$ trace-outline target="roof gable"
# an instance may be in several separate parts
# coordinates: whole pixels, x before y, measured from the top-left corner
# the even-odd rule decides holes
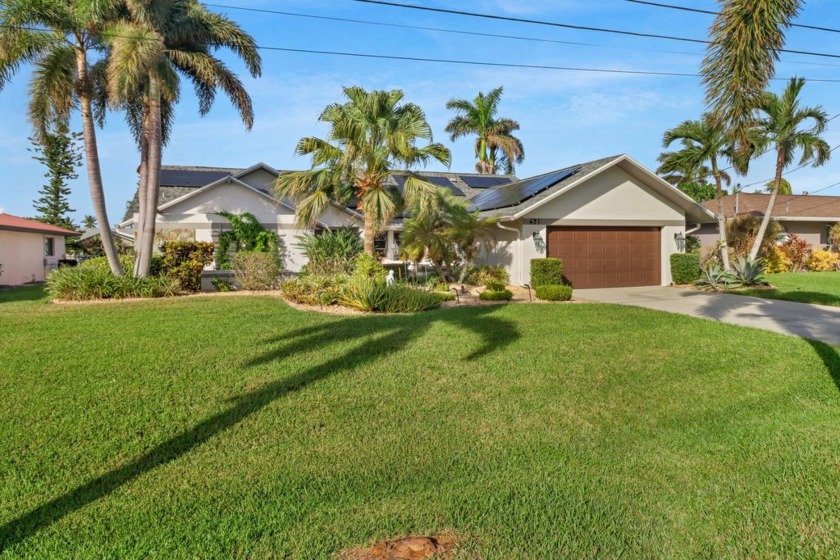
[[[58,235],[65,236],[73,236],[80,235],[80,232],[75,231],[51,225],[41,222],[4,213],[0,213],[0,230],[27,232],[28,233],[37,233]]]

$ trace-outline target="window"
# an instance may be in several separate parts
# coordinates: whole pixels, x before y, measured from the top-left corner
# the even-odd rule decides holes
[[[55,247],[54,238],[50,237],[45,237],[45,256],[50,257],[55,256]]]
[[[374,241],[374,252],[381,257],[385,256],[387,247],[387,233],[383,232],[375,236]]]

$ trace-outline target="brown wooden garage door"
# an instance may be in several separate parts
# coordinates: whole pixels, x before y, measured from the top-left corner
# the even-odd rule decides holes
[[[548,227],[548,256],[562,258],[566,280],[575,288],[597,288],[659,285],[661,281],[660,229],[653,227],[596,227]]]

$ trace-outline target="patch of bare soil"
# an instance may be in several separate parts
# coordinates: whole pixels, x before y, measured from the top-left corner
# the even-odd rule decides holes
[[[456,539],[448,535],[435,536],[413,536],[401,537],[378,542],[368,547],[362,547],[345,550],[338,554],[339,560],[421,560],[433,558],[438,559],[446,558],[456,545]]]

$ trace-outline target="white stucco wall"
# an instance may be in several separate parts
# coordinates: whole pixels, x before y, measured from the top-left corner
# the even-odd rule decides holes
[[[685,231],[685,216],[683,210],[619,168],[613,167],[549,201],[525,215],[521,220],[502,224],[519,229],[519,235],[510,232],[511,237],[518,237],[503,247],[496,248],[504,251],[504,256],[483,259],[489,264],[508,262],[506,268],[510,274],[512,283],[521,284],[530,282],[530,263],[532,259],[546,257],[547,229],[551,226],[655,226],[661,228],[661,277],[663,285],[671,284],[670,255],[678,250],[674,235]],[[533,233],[537,233],[541,242],[535,240]]]
[[[0,235],[0,264],[3,268],[0,277],[0,285],[17,285],[32,282],[39,282],[45,280],[45,274],[57,267],[58,260],[63,258],[65,250],[65,238],[61,236],[49,236],[39,233],[9,231],[1,230]],[[45,257],[45,237],[52,237],[54,241],[54,257]]]
[[[219,233],[229,228],[229,220],[214,214],[223,210],[236,214],[246,212],[252,213],[265,228],[276,231],[284,243],[286,267],[290,272],[298,272],[306,262],[305,254],[296,246],[298,242],[297,237],[307,231],[299,229],[295,223],[296,217],[290,208],[235,182],[231,182],[213,187],[188,198],[163,210],[157,221],[157,230],[174,229],[194,230],[196,241],[217,242]],[[351,215],[337,208],[330,208],[320,220],[328,227],[339,227],[347,225],[358,225]],[[258,170],[244,177],[242,181],[257,186],[273,183],[274,177],[263,170]]]

